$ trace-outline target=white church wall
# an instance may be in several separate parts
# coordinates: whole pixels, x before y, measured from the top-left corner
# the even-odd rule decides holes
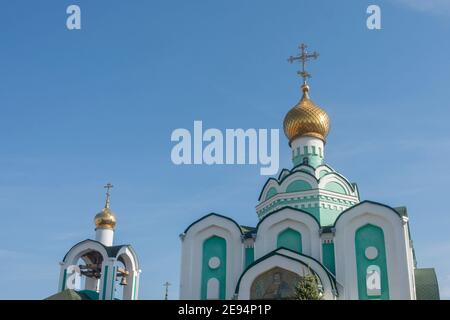
[[[408,246],[406,245],[409,239],[405,239],[404,227],[404,222],[393,210],[381,205],[366,202],[356,206],[343,214],[336,222],[335,244],[336,260],[336,280],[344,286],[343,299],[359,299],[358,290],[355,247],[355,233],[361,227],[367,224],[373,224],[383,229],[386,254],[386,262],[388,274],[389,295],[390,299],[412,299],[411,280],[411,271],[408,265]]]
[[[412,243],[410,235],[408,226],[409,222],[408,223],[409,218],[404,218],[405,223],[403,225],[403,229],[405,242],[405,246],[407,249],[407,255],[408,273],[409,277],[410,293],[412,299],[416,299],[416,289],[415,285],[414,268],[415,270],[414,261],[414,257]]]
[[[96,240],[106,246],[112,246],[113,244],[114,232],[112,229],[102,228],[97,228],[96,231]]]
[[[202,250],[203,246],[203,242],[213,236],[223,237],[226,241],[226,251],[227,255],[226,268],[226,299],[232,299],[237,281],[243,270],[244,264],[244,248],[241,237],[241,232],[237,225],[230,220],[216,215],[211,215],[197,222],[189,228],[182,241],[182,258],[180,292],[180,299],[200,299],[201,295],[202,264],[203,254]]]

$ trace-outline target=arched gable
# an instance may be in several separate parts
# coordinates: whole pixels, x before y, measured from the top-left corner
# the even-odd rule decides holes
[[[323,172],[321,171],[328,173],[336,172],[337,171],[330,166],[326,164],[322,164],[315,168],[315,173],[316,177],[320,177],[320,172]]]
[[[268,194],[269,190],[273,188],[279,193],[281,192],[279,186],[279,184],[277,180],[273,178],[269,178],[264,185],[258,198],[258,201],[264,201],[268,199]]]
[[[311,271],[315,273],[319,278],[323,286],[324,294],[324,299],[334,299],[337,292],[334,276],[326,270],[320,262],[313,258],[306,255],[297,253],[293,251],[283,248],[271,252],[252,263],[242,274],[239,279],[236,286],[235,292],[240,300],[246,300],[250,299],[250,293],[252,284],[258,276],[276,267],[301,275],[305,274]]]
[[[203,247],[204,242],[214,236],[219,237],[224,239],[226,243],[226,256],[225,261],[222,267],[226,268],[226,278],[225,299],[231,299],[233,294],[234,286],[237,280],[237,275],[241,273],[244,265],[243,259],[244,253],[244,247],[242,241],[243,234],[241,228],[233,219],[214,213],[212,213],[198,220],[189,226],[181,236],[182,242],[182,264],[185,266],[182,271],[181,277],[180,298],[189,297],[191,300],[194,296],[198,299],[205,298],[202,290],[202,286],[208,279],[204,278],[202,271],[204,262]],[[205,282],[201,279],[206,279]]]
[[[302,171],[295,171],[290,175],[283,180],[280,184],[280,189],[284,192],[292,192],[303,191],[312,189],[316,189],[318,186],[318,182],[316,178],[312,174]],[[287,189],[291,188],[291,190]]]
[[[216,217],[219,219],[223,219],[228,221],[232,223],[236,227],[237,231],[241,233],[242,235],[242,231],[240,225],[234,220],[233,219],[223,215],[215,213],[211,213],[204,216],[197,220],[192,223],[185,229],[184,234],[187,234],[190,229],[206,220],[210,219],[212,217]]]
[[[278,240],[278,235],[287,228],[291,228],[301,234],[301,247],[303,253],[319,258],[320,256],[320,243],[319,232],[320,226],[318,221],[310,214],[299,209],[288,207],[284,207],[269,214],[262,219],[261,219],[256,228],[257,237],[254,246],[256,259],[276,249]]]
[[[267,200],[271,198],[277,194],[278,192],[276,188],[276,187],[273,186],[269,188],[266,195],[265,200]]]
[[[339,183],[334,181],[330,181],[332,182],[328,182],[324,187],[324,189],[330,191],[341,194],[348,195],[346,188]]]
[[[104,261],[109,257],[108,253],[104,245],[97,241],[89,239],[86,239],[74,245],[66,254],[63,259],[63,263],[67,263],[70,265],[76,264],[79,258],[85,254],[91,251],[95,251],[101,254]]]
[[[318,181],[315,176],[313,170],[312,173],[298,170],[296,169],[301,169],[300,167],[296,167],[288,174],[284,174],[282,178],[278,180],[274,178],[269,178],[264,185],[258,198],[258,201],[266,201],[268,192],[273,186],[277,191],[277,193],[282,193],[286,192],[287,186],[295,180],[302,180],[310,184],[312,189],[318,188]],[[301,165],[307,167],[309,166]]]
[[[312,189],[312,186],[307,182],[303,180],[299,179],[297,180],[295,180],[288,185],[285,192],[288,193],[298,192],[310,190]]]
[[[355,195],[355,190],[351,183],[345,178],[339,174],[335,172],[331,172],[327,174],[320,178],[319,183],[319,188],[339,193],[347,195]]]
[[[131,267],[132,270],[137,271],[139,270],[139,261],[136,253],[132,247],[130,246],[124,246],[117,252],[116,257],[118,259],[123,259],[124,262],[126,267]]]
[[[338,223],[340,219],[345,218],[345,215],[349,213],[353,213],[356,209],[360,208],[364,211],[365,210],[361,208],[365,208],[369,206],[376,207],[377,207],[382,210],[373,209],[373,208],[369,211],[376,212],[382,212],[387,213],[390,215],[392,214],[402,220],[402,216],[393,208],[387,205],[380,203],[368,200],[365,200],[343,211],[339,216],[334,223],[334,227],[336,228],[338,227]],[[366,211],[368,210],[367,208]]]
[[[339,283],[346,283],[343,295],[345,299],[359,299],[357,271],[357,248],[355,245],[355,238],[358,230],[364,226],[370,224],[382,229],[384,237],[385,247],[386,265],[388,277],[389,299],[413,299],[414,295],[413,290],[412,275],[414,268],[408,233],[407,219],[402,217],[399,213],[389,206],[374,202],[368,201],[364,201],[344,211],[334,223],[335,235],[334,242],[335,246],[336,268],[336,278]]]

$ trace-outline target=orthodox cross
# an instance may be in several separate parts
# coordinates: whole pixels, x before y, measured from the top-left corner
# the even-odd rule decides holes
[[[169,286],[172,284],[168,282],[164,283],[163,285],[165,288],[165,296],[164,300],[168,300],[168,292]]]
[[[302,65],[302,70],[297,72],[303,79],[303,80],[306,85],[307,78],[311,78],[311,74],[305,70],[306,62],[312,59],[316,60],[319,56],[319,53],[315,52],[315,50],[312,54],[308,54],[307,50],[307,45],[306,45],[302,43],[299,47],[300,51],[301,49],[301,54],[297,56],[291,56],[288,58],[288,62],[292,63],[296,61],[300,61]]]
[[[110,202],[110,188],[111,190],[114,186],[110,183],[106,183],[108,184],[103,187],[106,189],[107,189],[106,195],[106,199],[105,208],[109,208]]]

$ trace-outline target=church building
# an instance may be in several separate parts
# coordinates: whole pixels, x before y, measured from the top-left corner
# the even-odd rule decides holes
[[[300,45],[301,54],[288,60],[301,62],[303,68],[298,74],[303,77],[300,100],[285,116],[283,125],[285,134],[292,151],[292,168],[282,170],[277,177],[269,178],[262,188],[256,207],[257,221],[253,227],[242,226],[231,218],[217,213],[208,214],[189,225],[180,236],[182,244],[180,291],[180,299],[292,299],[295,287],[301,277],[312,273],[317,277],[322,299],[399,299],[404,300],[427,299],[439,299],[439,291],[434,269],[421,269],[417,267],[406,207],[394,207],[374,201],[360,199],[358,186],[328,164],[325,157],[326,138],[330,130],[330,120],[328,114],[310,99],[310,88],[306,81],[310,76],[304,67],[307,61],[318,57],[318,53],[308,54],[305,45]]]

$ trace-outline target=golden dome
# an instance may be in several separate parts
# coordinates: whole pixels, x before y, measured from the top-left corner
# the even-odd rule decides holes
[[[301,99],[286,115],[284,121],[284,130],[285,134],[289,140],[289,144],[298,137],[305,136],[309,136],[319,138],[325,142],[327,136],[330,129],[330,120],[327,113],[315,104],[310,98],[308,93],[310,88],[305,83],[302,87],[303,95]]]
[[[108,208],[110,207],[105,207],[104,209],[95,216],[94,220],[96,228],[106,229],[110,229],[114,230],[115,226],[116,226],[117,220],[115,214]]]

